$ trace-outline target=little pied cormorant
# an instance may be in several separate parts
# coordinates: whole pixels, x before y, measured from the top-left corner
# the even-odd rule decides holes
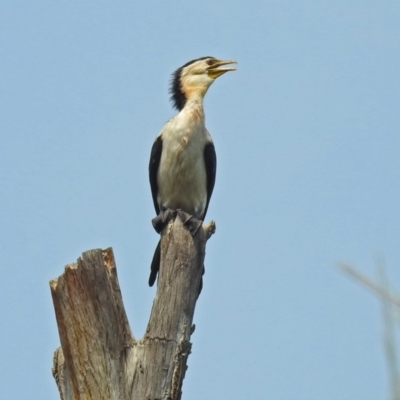
[[[157,137],[152,147],[149,166],[149,177],[154,205],[157,217],[152,221],[156,231],[160,233],[171,214],[176,210],[180,210],[192,216],[187,226],[190,231],[195,232],[205,217],[214,186],[216,173],[216,156],[213,141],[205,126],[205,116],[203,106],[203,99],[208,89],[215,79],[227,72],[236,70],[231,67],[222,67],[236,62],[232,60],[221,60],[208,56],[192,60],[176,70],[172,76],[170,91],[174,107],[180,112],[166,123]],[[160,241],[155,251],[151,265],[151,271],[148,284],[153,287],[160,265]]]

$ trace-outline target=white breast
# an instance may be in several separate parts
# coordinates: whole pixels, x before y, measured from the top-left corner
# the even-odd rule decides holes
[[[204,148],[207,143],[212,141],[210,136],[205,127],[203,118],[190,124],[186,115],[179,114],[178,116],[168,122],[161,133],[163,141],[162,153],[157,177],[158,187],[158,196],[157,200],[160,208],[181,209],[198,218],[202,217],[206,206],[207,196],[207,181],[204,157]]]

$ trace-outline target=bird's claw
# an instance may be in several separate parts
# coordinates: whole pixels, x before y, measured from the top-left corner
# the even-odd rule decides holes
[[[199,229],[202,225],[202,221],[185,212],[181,210],[177,210],[176,212],[185,227],[188,229],[192,236],[195,236]]]
[[[157,233],[161,233],[168,223],[172,220],[178,215],[182,222],[184,226],[188,229],[192,236],[195,236],[199,229],[202,225],[202,221],[183,211],[179,209],[179,210],[166,209],[160,212],[156,217],[152,219],[153,226]]]
[[[165,209],[167,210],[160,211],[160,212],[156,217],[152,219],[152,224],[157,233],[161,233],[162,231],[166,226],[169,222],[170,220],[174,219],[176,215],[176,211],[169,209]]]

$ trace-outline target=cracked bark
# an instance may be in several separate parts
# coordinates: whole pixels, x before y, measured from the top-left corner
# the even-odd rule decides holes
[[[77,263],[66,266],[63,274],[50,283],[61,345],[54,353],[53,364],[53,373],[62,400],[181,400],[182,384],[187,367],[187,360],[191,350],[190,338],[194,328],[192,323],[203,266],[206,242],[215,230],[214,222],[204,225],[193,238],[178,218],[166,227],[162,234],[161,249],[161,263],[156,294],[146,332],[142,339],[135,339],[131,332],[124,308],[112,249],[87,251],[78,259]]]

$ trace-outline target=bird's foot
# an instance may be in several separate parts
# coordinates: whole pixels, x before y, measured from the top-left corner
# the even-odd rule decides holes
[[[202,225],[202,221],[183,211],[178,209],[176,212],[185,227],[188,229],[192,236],[195,236],[199,229]]]
[[[157,217],[153,218],[152,221],[153,226],[157,233],[161,233],[163,229],[167,226],[168,223],[172,220],[178,215],[182,222],[184,226],[188,229],[192,236],[195,236],[199,229],[202,225],[202,221],[183,211],[179,209],[177,210],[167,209],[160,212]]]
[[[157,217],[153,218],[152,221],[153,226],[157,233],[161,233],[161,232],[166,226],[169,222],[170,220],[174,219],[177,213],[177,212],[171,209],[165,209],[167,210],[160,211],[160,212]]]

